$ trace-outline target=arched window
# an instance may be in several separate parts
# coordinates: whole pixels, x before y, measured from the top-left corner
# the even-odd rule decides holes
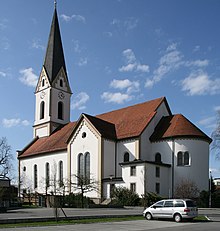
[[[59,164],[59,184],[61,188],[63,185],[63,161],[60,161]]]
[[[184,165],[189,165],[189,152],[185,152],[184,155]]]
[[[78,177],[83,177],[84,173],[84,166],[83,155],[81,152],[78,156]]]
[[[64,80],[60,79],[60,87],[63,87],[63,81]]]
[[[40,119],[44,119],[45,109],[45,103],[43,100],[40,105]]]
[[[87,152],[85,155],[85,179],[87,184],[91,183],[90,182],[90,153]]]
[[[38,183],[37,180],[38,182],[37,173],[37,166],[35,163],[34,168],[34,188],[37,188],[38,187]]]
[[[45,168],[46,176],[45,174],[46,183],[46,187],[49,187],[50,185],[50,167],[48,162],[47,161]]]
[[[126,152],[124,154],[124,162],[129,162],[129,154],[130,153]]]
[[[63,119],[63,103],[62,102],[58,102],[58,119],[64,120]]]
[[[183,153],[182,152],[178,152],[177,155],[177,166],[182,166],[183,164]]]
[[[46,86],[45,85],[45,79],[43,79],[42,82],[42,87]]]
[[[160,153],[156,153],[155,156],[155,162],[160,163],[161,163],[161,154]]]

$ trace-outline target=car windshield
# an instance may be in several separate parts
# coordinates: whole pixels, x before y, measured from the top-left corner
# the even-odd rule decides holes
[[[196,207],[196,203],[194,201],[188,200],[190,201],[186,201],[187,208],[188,207]]]

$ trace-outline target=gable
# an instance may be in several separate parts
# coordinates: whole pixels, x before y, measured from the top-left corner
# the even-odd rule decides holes
[[[50,83],[49,79],[48,78],[47,74],[44,67],[43,66],[41,73],[40,72],[40,77],[39,77],[37,85],[35,91],[35,93],[45,89],[51,86]]]

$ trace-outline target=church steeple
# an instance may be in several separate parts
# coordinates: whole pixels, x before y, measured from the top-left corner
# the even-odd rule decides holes
[[[34,129],[34,137],[50,136],[53,131],[58,127],[62,125],[66,124],[70,122],[70,103],[71,91],[68,79],[67,74],[64,55],[60,31],[57,13],[56,5],[56,1],[54,1],[55,7],[48,40],[47,48],[42,70],[40,74],[35,93],[36,99],[36,103]]]
[[[55,1],[55,6],[54,13],[51,26],[48,42],[45,59],[44,62],[44,67],[46,71],[51,83],[53,82],[61,68],[63,67],[65,74],[67,75],[65,63],[64,55],[61,38],[57,13],[56,7],[56,3]]]

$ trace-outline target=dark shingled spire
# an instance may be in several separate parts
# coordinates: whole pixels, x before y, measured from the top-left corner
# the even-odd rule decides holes
[[[56,7],[55,6],[50,32],[45,59],[44,62],[44,67],[46,70],[48,77],[49,78],[51,83],[53,82],[61,68],[63,67],[66,75],[67,76],[66,68],[65,63],[64,55],[63,50],[61,37],[60,33],[59,24],[58,20]]]

